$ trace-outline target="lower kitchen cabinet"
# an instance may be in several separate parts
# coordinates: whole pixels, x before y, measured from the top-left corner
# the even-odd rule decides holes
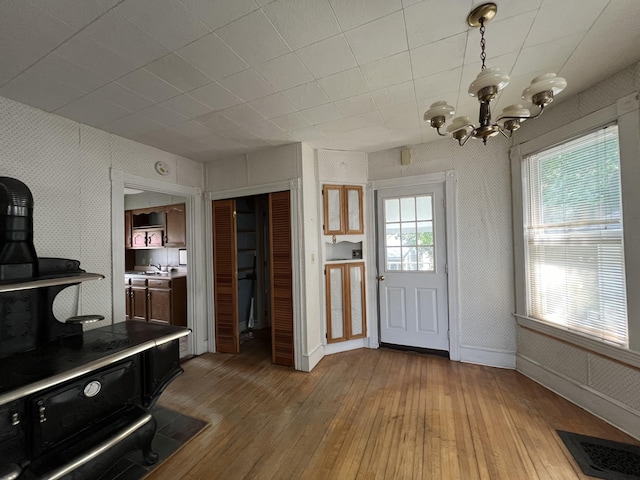
[[[125,279],[126,300],[126,319],[181,326],[186,326],[187,322],[186,316],[186,277],[179,277],[158,279],[154,278],[150,279],[132,277]]]
[[[327,323],[327,342],[331,343],[366,337],[365,279],[364,281],[365,266],[364,262],[349,262],[351,263],[326,264],[326,301]]]

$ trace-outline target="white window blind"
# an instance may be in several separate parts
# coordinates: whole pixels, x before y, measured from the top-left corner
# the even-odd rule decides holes
[[[618,129],[615,125],[604,128],[563,144],[526,157],[523,166],[524,231],[527,274],[528,315],[606,341],[624,346],[628,346],[626,296],[623,249],[623,227],[621,201]]]

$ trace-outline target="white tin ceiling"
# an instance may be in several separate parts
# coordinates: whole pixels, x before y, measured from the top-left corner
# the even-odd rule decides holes
[[[480,31],[465,24],[470,9],[484,2],[472,0],[2,0],[0,7],[0,95],[200,162],[303,140],[314,148],[371,151],[430,141],[438,137],[420,118],[432,102],[443,98],[456,106],[458,113],[477,117],[477,101],[467,95],[467,88],[480,69]],[[568,79],[569,86],[558,100],[580,91],[640,59],[640,1],[633,0],[498,0],[498,15],[486,28],[487,63],[508,72],[513,79],[493,108],[494,112],[519,101],[520,94],[534,75],[552,70]]]

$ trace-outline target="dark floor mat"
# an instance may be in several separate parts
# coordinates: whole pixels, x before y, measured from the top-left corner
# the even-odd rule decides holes
[[[640,447],[633,445],[557,430],[557,432],[582,470],[586,475],[607,480],[640,480]]]

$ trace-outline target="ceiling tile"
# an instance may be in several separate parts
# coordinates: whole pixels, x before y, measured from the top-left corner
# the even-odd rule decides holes
[[[401,9],[402,5],[400,0],[329,0],[337,17],[342,30],[346,31],[392,13]]]
[[[245,126],[265,120],[263,116],[261,115],[247,104],[242,104],[222,110],[219,113],[233,122],[241,126]]]
[[[269,95],[275,92],[274,88],[252,69],[248,69],[218,81],[218,83],[246,102]]]
[[[526,38],[525,47],[534,45],[579,32],[585,32],[590,28],[609,2],[608,0],[593,0],[588,2],[572,0],[544,1]]]
[[[83,31],[98,43],[113,52],[117,53],[137,67],[142,66],[170,52],[152,37],[115,9],[106,13],[89,25]]]
[[[330,103],[330,100],[321,88],[317,82],[312,82],[283,91],[282,94],[286,100],[290,103],[298,110],[309,108],[326,103]]]
[[[378,107],[383,107],[415,101],[414,82],[412,81],[371,92],[373,99]]]
[[[57,47],[74,34],[75,29],[71,28],[38,8],[23,0],[6,0],[1,3],[0,26],[0,57],[3,61],[3,69],[5,59],[11,59],[10,63],[11,71],[9,75],[3,76],[7,80],[16,75]]]
[[[403,13],[397,12],[346,32],[346,36],[350,46],[359,64],[364,64],[407,50],[407,41]]]
[[[227,90],[217,83],[213,83],[199,88],[188,93],[194,98],[208,106],[215,111],[221,110],[242,103],[242,100]]]
[[[211,135],[211,131],[205,126],[198,122],[194,120],[190,120],[183,123],[178,124],[168,128],[169,131],[192,138],[204,137],[210,135]]]
[[[577,34],[567,36],[550,42],[538,44],[531,47],[523,48],[519,54],[513,69],[511,75],[516,76],[539,71],[545,69],[552,65],[564,65],[576,48],[584,36]]]
[[[137,113],[142,116],[150,119],[166,127],[169,127],[186,121],[189,119],[182,115],[159,104],[155,104],[147,108],[139,111]]]
[[[115,82],[112,82],[94,91],[93,93],[119,106],[134,112],[150,106],[153,102],[147,98]]]
[[[98,75],[104,79],[105,83],[114,80],[127,73],[135,70],[136,65],[119,55],[100,45],[82,31],[54,51],[57,55],[86,69]]]
[[[249,102],[249,105],[257,111],[267,119],[283,115],[294,112],[295,108],[279,93],[278,93]]]
[[[382,120],[378,112],[372,112],[370,113],[348,117],[321,124],[315,127],[327,134],[340,133],[344,133],[359,129],[379,126],[383,126]]]
[[[447,71],[436,73],[436,74],[421,78],[414,81],[416,97],[420,100],[434,97],[450,92],[453,90],[457,90],[461,82],[462,68],[456,68]],[[461,87],[466,89],[466,84]]]
[[[310,126],[310,123],[301,113],[295,112],[297,113],[288,114],[280,117],[272,118],[271,121],[279,127],[285,131],[289,132],[293,130],[304,128]],[[314,107],[317,108],[323,108],[321,107]]]
[[[162,102],[161,105],[182,115],[188,118],[196,118],[211,112],[211,108],[200,102],[188,94],[183,94],[169,99]]]
[[[181,3],[174,0],[129,0],[119,5],[117,9],[152,36],[169,50],[174,51],[209,33],[210,29],[192,12]]]
[[[107,124],[101,126],[100,128],[106,131],[128,138],[138,135],[142,135],[162,128],[161,125],[149,119],[134,113],[130,115],[117,119]]]
[[[406,82],[412,79],[412,70],[409,52],[401,52],[401,53],[373,62],[363,65],[360,68],[370,90],[375,90],[386,87]]]
[[[119,79],[118,83],[155,102],[159,102],[180,94],[182,92],[158,77],[143,69],[139,69]]]
[[[56,111],[56,113],[81,123],[93,126],[99,126],[110,122],[118,118],[124,117],[131,112],[110,102],[99,96],[93,94],[89,94],[68,104]]]
[[[287,53],[291,50],[261,10],[258,10],[229,24],[217,31],[222,40],[242,58],[251,65],[259,64]]]
[[[340,34],[313,44],[296,51],[298,56],[313,75],[317,79],[355,67],[357,63],[349,46],[344,35]]]
[[[349,70],[332,75],[319,80],[318,82],[324,90],[331,100],[338,100],[354,96],[360,94],[365,93],[368,89],[362,73],[359,68],[354,68]]]
[[[367,93],[335,102],[335,105],[342,115],[347,116],[357,115],[370,112],[376,110],[377,108],[375,101],[370,93]]]
[[[252,0],[181,0],[181,2],[193,12],[205,23],[213,30],[217,29],[257,9],[258,5]]]
[[[44,77],[27,72],[25,72],[3,86],[0,90],[0,96],[2,96],[50,112],[55,110],[85,95],[86,92],[68,85],[56,82]]]
[[[414,78],[418,78],[459,67],[463,64],[466,42],[466,34],[460,34],[445,39],[410,50],[411,60]]]
[[[411,49],[461,33],[465,32],[470,28],[466,20],[471,8],[470,2],[443,2],[439,0],[427,0],[405,8],[404,13],[406,24],[408,43]]]
[[[315,125],[342,118],[343,116],[333,104],[329,103],[301,111],[302,115],[308,120],[307,125],[300,125],[298,128],[304,127],[310,124]]]
[[[56,82],[66,85],[88,92],[92,91],[108,82],[99,75],[61,57],[52,52],[29,68],[29,72],[44,78],[48,78]]]
[[[256,66],[255,70],[261,75],[274,87],[276,91],[280,91],[312,81],[314,79],[295,53],[290,53]]]
[[[485,36],[486,44],[487,65],[493,65],[492,61],[496,57],[512,52],[519,51],[530,29],[536,15],[536,11],[519,15],[511,18],[507,21],[503,20],[490,23],[486,28]],[[480,44],[481,36],[478,29],[474,28],[468,34],[465,61],[468,63],[480,60],[481,48]]]
[[[238,129],[239,125],[231,121],[217,112],[212,112],[196,118],[198,122],[206,126],[214,132],[223,132],[234,129]]]
[[[212,79],[194,67],[180,56],[175,53],[171,53],[145,66],[145,69],[171,85],[184,92],[189,91],[212,82]]]
[[[295,50],[310,44],[340,33],[340,27],[327,0],[278,0],[264,7],[264,12],[291,48]]]
[[[212,33],[198,40],[179,50],[178,54],[211,78],[217,80],[228,76],[243,70],[249,66],[234,52],[214,33]]]
[[[262,148],[271,146],[271,144],[255,135],[242,128],[237,128],[235,129],[226,131],[220,135],[222,136],[234,140],[247,146],[252,147]]]
[[[283,138],[287,138],[287,134],[281,129],[269,120],[264,120],[264,121],[255,123],[245,128],[248,129],[247,130],[260,138],[267,140],[275,140]]]
[[[53,17],[75,29],[79,29],[87,25],[118,4],[121,0],[58,0],[54,1],[48,0],[28,0],[28,2],[36,6]]]
[[[301,129],[292,131],[291,134],[296,140],[301,141],[306,141],[321,138],[326,136],[326,134],[314,127],[309,127]]]

